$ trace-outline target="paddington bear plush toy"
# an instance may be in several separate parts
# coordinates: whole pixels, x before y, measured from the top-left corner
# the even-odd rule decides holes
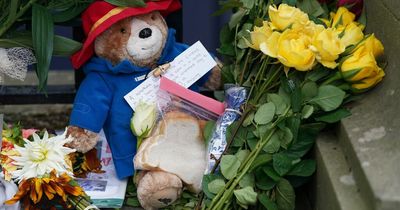
[[[175,41],[175,29],[168,29],[163,17],[180,8],[180,3],[176,0],[160,0],[158,1],[148,1],[146,7],[135,8],[127,7],[117,7],[104,1],[94,1],[82,15],[83,27],[86,39],[81,50],[72,56],[72,62],[75,69],[82,68],[86,76],[81,84],[76,96],[69,124],[68,133],[74,139],[70,146],[82,152],[88,151],[94,147],[98,138],[98,132],[103,128],[112,152],[113,159],[118,177],[123,178],[134,174],[133,160],[136,150],[136,138],[130,130],[130,121],[133,111],[123,97],[139,85],[150,71],[156,67],[171,61],[188,47]],[[214,89],[219,85],[219,75],[218,70],[213,70],[190,88],[197,89],[202,86]]]

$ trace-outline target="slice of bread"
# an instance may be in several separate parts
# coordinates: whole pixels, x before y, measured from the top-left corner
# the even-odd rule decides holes
[[[134,164],[136,169],[147,170],[160,170],[178,175],[187,186],[189,190],[197,193],[201,191],[201,185],[202,179],[206,165],[206,148],[202,134],[202,122],[186,113],[174,111],[166,114],[157,128],[160,131],[154,132],[156,134],[145,140],[139,149],[134,159]]]

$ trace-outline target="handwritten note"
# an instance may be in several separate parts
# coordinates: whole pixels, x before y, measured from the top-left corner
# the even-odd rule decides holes
[[[164,76],[186,88],[190,87],[193,84],[203,76],[215,66],[217,65],[215,61],[202,44],[198,41],[183,52],[178,56],[171,62],[171,66],[163,76]],[[151,76],[124,97],[133,110],[139,101],[143,101],[147,103],[152,103],[156,102],[158,89],[159,91],[160,78],[156,78],[151,75]]]

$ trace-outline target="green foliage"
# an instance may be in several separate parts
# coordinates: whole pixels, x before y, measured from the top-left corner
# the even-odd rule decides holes
[[[286,180],[285,179],[281,179],[276,188],[276,203],[279,210],[294,210],[295,206],[295,193],[293,188],[290,183]]]
[[[37,67],[36,72],[38,76],[39,80],[39,90],[44,91],[47,84],[47,77],[52,55],[53,51],[54,29],[52,20],[52,16],[48,10],[44,7],[34,3],[32,11],[32,34],[33,48],[35,52],[35,55],[37,59]]]
[[[114,5],[122,7],[145,7],[146,5],[145,1],[143,0],[104,0],[107,2]]]
[[[224,177],[229,180],[235,177],[239,168],[241,163],[238,157],[233,155],[223,155],[221,159],[221,165],[220,163],[221,168],[221,172]]]

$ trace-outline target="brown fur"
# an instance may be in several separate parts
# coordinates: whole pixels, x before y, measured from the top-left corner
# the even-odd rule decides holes
[[[100,57],[106,58],[114,64],[118,63],[125,59],[127,59],[136,65],[140,66],[155,67],[155,64],[161,54],[167,38],[168,28],[166,23],[164,19],[160,13],[156,11],[149,14],[139,15],[141,16],[130,17],[122,20],[113,25],[108,29],[97,37],[95,41],[95,53]],[[150,25],[157,26],[161,31],[164,37],[162,47],[157,53],[157,54],[150,59],[142,60],[134,60],[128,53],[126,47],[129,38],[131,34],[131,19],[136,18],[144,21]]]

